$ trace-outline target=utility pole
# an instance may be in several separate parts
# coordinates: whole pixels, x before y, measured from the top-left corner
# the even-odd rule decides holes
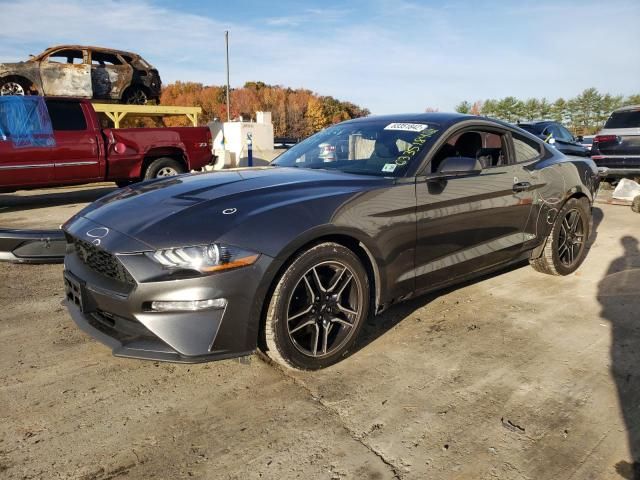
[[[230,122],[230,87],[229,64],[229,47],[228,38],[229,32],[225,30],[226,59],[226,73],[227,77],[226,88],[226,99],[227,117],[227,121]]]

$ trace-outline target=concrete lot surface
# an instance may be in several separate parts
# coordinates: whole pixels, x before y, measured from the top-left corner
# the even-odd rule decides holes
[[[640,460],[640,216],[626,207],[601,204],[595,209],[596,227],[592,248],[583,266],[570,277],[549,277],[522,266],[395,307],[369,322],[355,354],[333,367],[316,373],[284,372],[255,356],[243,363],[236,360],[196,365],[177,365],[113,358],[108,349],[77,330],[60,303],[63,296],[62,265],[0,265],[0,479],[111,479],[118,478],[291,479],[632,479],[632,456]],[[0,220],[21,217],[22,227],[35,220],[15,209],[0,214]],[[51,209],[51,218],[59,218],[72,210],[61,204]]]

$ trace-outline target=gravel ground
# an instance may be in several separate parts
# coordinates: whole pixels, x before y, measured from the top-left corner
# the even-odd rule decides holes
[[[626,207],[602,204],[595,210],[597,232],[585,264],[574,274],[565,278],[543,276],[525,265],[397,306],[369,322],[356,352],[338,365],[314,374],[283,371],[257,357],[196,365],[177,365],[114,358],[104,346],[78,331],[63,307],[62,265],[0,265],[0,479],[204,478],[209,479],[388,479],[601,479],[633,478],[632,456],[640,459],[640,256],[640,216]],[[34,217],[0,197],[0,224],[28,226]],[[74,210],[72,198],[49,209],[48,219],[62,220]]]

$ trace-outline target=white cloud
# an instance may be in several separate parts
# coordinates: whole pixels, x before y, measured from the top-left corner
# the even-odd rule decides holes
[[[376,113],[422,111],[427,105],[450,111],[462,98],[471,100],[507,96],[572,96],[591,86],[613,93],[637,93],[640,70],[637,53],[640,36],[637,26],[640,10],[636,3],[620,1],[607,7],[623,13],[611,24],[601,21],[601,9],[586,5],[580,8],[558,3],[510,8],[489,5],[454,3],[438,9],[407,1],[379,0],[371,4],[368,15],[337,9],[321,13],[304,7],[285,16],[249,22],[239,17],[236,24],[215,18],[215,8],[209,18],[183,12],[177,7],[159,7],[145,0],[92,2],[69,0],[54,5],[36,0],[0,3],[0,61],[17,60],[57,43],[95,44],[136,51],[158,67],[165,82],[188,79],[214,85],[224,83],[224,30],[230,29],[232,85],[241,85],[248,80],[303,87],[368,107]]]

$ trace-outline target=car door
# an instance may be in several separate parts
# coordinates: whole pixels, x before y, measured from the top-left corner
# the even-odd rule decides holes
[[[51,148],[47,147],[31,145],[29,146],[15,147],[10,139],[0,135],[0,188],[7,187],[12,187],[45,185],[51,183],[54,175],[54,165],[51,159]]]
[[[44,93],[46,96],[65,96],[91,98],[92,94],[91,77],[90,67],[87,60],[85,51],[80,49],[64,48],[51,53],[40,61],[40,72]]]
[[[46,113],[39,97],[2,97],[0,104],[0,188],[7,187],[21,187],[43,185],[50,183],[54,174],[54,165],[51,159],[51,154],[55,146],[53,139],[46,133],[47,127]]]
[[[534,237],[525,231],[532,204],[533,197],[531,177],[527,170],[513,160],[514,154],[509,131],[484,127],[469,127],[453,133],[444,145],[433,155],[425,172],[416,178],[417,218],[417,233],[415,271],[417,290],[425,290],[449,283],[454,279],[515,259],[521,251],[523,243]],[[448,157],[460,154],[457,144],[468,131],[482,135],[482,147],[475,157],[483,160],[483,168],[479,173],[456,176],[444,179],[434,179],[436,163],[441,152],[448,149]]]
[[[62,183],[84,181],[92,181],[100,178],[99,151],[100,145],[96,130],[87,123],[83,106],[80,102],[66,100],[46,99],[56,143],[56,148],[53,153],[54,173],[54,181]]]
[[[133,68],[128,64],[119,56],[114,53],[93,50],[90,51],[91,69],[91,75],[93,94],[94,98],[103,99],[120,99],[124,91],[131,83],[133,72]]]

